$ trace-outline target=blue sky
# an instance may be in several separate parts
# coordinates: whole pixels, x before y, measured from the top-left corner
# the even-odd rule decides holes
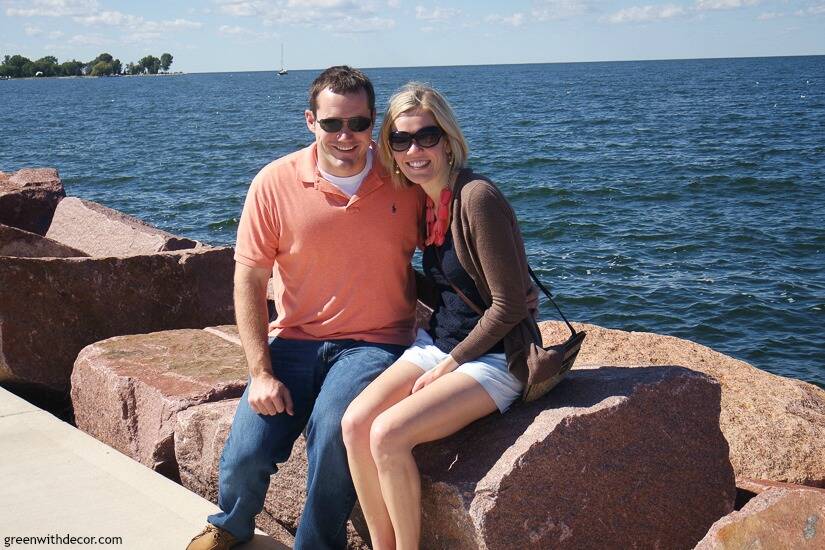
[[[173,53],[173,69],[188,72],[257,70],[274,70],[280,65],[280,44],[284,43],[288,69],[319,68],[342,63],[366,67],[518,63],[825,54],[825,0],[514,0],[510,1],[294,0],[119,1],[115,0],[0,0],[0,55],[20,53],[33,59],[54,54],[61,62],[73,58],[86,61],[105,50],[126,63],[149,54]]]

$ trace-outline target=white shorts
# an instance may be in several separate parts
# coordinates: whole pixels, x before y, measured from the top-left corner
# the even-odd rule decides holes
[[[494,401],[501,413],[505,412],[513,402],[521,396],[523,387],[520,381],[508,371],[505,353],[493,353],[484,355],[472,361],[460,365],[455,371],[469,375],[481,385]],[[438,365],[448,355],[434,345],[432,338],[425,330],[419,329],[417,333],[417,337],[413,345],[404,352],[399,359],[412,363],[419,367],[426,372]]]

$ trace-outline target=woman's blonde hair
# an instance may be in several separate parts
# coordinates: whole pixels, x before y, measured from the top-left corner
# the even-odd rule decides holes
[[[416,82],[409,82],[391,97],[382,124],[379,135],[379,157],[382,164],[388,171],[397,185],[411,185],[403,173],[397,173],[392,150],[389,143],[389,137],[396,119],[405,113],[418,110],[425,110],[431,114],[440,128],[445,132],[453,157],[453,163],[452,170],[456,171],[464,167],[468,156],[468,146],[452,109],[448,102],[438,91],[427,85]]]

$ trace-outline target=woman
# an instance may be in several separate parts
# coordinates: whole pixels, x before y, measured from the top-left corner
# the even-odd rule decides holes
[[[521,350],[515,328],[521,322],[533,322],[527,304],[527,294],[531,287],[523,243],[512,208],[493,184],[464,167],[467,156],[467,144],[448,103],[435,89],[411,82],[392,97],[378,138],[381,160],[400,185],[419,185],[428,196],[423,261],[424,275],[437,294],[429,332],[419,328],[415,343],[352,402],[341,423],[353,480],[375,549],[418,549],[420,536],[420,476],[411,452],[416,445],[451,435],[470,423],[497,410],[504,412],[521,394],[526,369],[514,351]]]

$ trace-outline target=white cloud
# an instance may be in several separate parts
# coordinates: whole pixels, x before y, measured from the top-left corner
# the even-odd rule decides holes
[[[194,21],[178,18],[173,20],[155,21],[146,20],[141,16],[127,14],[117,11],[103,11],[96,14],[73,17],[73,20],[79,23],[90,26],[97,26],[106,25],[125,28],[131,31],[140,32],[160,32],[172,30],[191,29],[202,27],[202,23]]]
[[[757,4],[760,0],[696,0],[695,7],[696,11],[724,10],[737,9],[743,7],[752,6]]]
[[[615,24],[627,23],[644,22],[669,19],[683,15],[687,12],[683,7],[671,4],[666,5],[657,5],[635,6],[629,7],[612,14],[607,17],[608,21]]]
[[[260,40],[270,38],[274,35],[268,34],[270,33],[256,31],[245,27],[239,26],[221,25],[217,31],[222,35],[245,39]]]
[[[219,33],[227,35],[241,35],[247,32],[247,29],[239,26],[235,26],[221,25],[219,28]]]
[[[144,18],[127,14],[117,11],[103,11],[93,14],[73,17],[74,21],[85,25],[94,26],[106,25],[117,26],[131,26],[141,24]]]
[[[250,1],[243,1],[228,0],[220,2],[220,11],[226,14],[236,16],[252,16],[257,15],[262,2]]]
[[[376,32],[385,30],[389,30],[395,27],[395,21],[391,19],[376,17],[359,17],[345,16],[342,20],[338,20],[333,23],[324,25],[322,29],[327,32],[332,32],[336,34],[356,34]]]
[[[294,24],[318,27],[321,22],[323,30],[330,30],[338,34],[372,32],[395,27],[395,21],[378,15],[384,8],[384,3],[377,0],[214,0],[220,12],[227,15],[239,17],[256,17],[265,25]]]
[[[512,26],[514,27],[518,27],[522,25],[524,21],[524,13],[518,12],[508,16],[504,16],[496,14],[488,15],[484,20],[491,23],[499,23]]]
[[[28,36],[42,36],[46,37],[50,39],[56,39],[62,37],[64,33],[61,31],[46,31],[38,27],[30,25],[26,25],[24,28],[24,33]]]
[[[671,19],[677,17],[693,14],[700,18],[708,11],[731,10],[758,5],[761,0],[695,0],[693,6],[684,6],[675,4],[634,6],[623,9],[609,15],[605,19],[614,24],[646,22]],[[781,13],[763,13],[758,19],[768,19],[781,16]]]
[[[766,13],[762,13],[756,18],[759,20],[769,20],[778,18],[784,16],[784,13],[776,12],[764,12]]]
[[[90,45],[101,46],[107,44],[108,41],[105,38],[98,35],[90,34],[92,35],[84,35],[78,34],[69,38],[68,43],[75,45],[82,45],[80,46]]]
[[[143,23],[144,27],[148,30],[152,30],[155,29],[161,31],[192,29],[196,29],[202,27],[202,23],[179,18],[173,20],[157,21],[147,21]]]
[[[455,18],[461,14],[461,10],[453,8],[444,8],[438,7],[428,8],[418,5],[415,9],[415,15],[416,19],[428,21],[446,21]]]
[[[571,18],[591,11],[591,0],[534,0],[531,15],[532,18],[539,21],[550,21]]]
[[[825,14],[825,4],[820,4],[818,5],[811,6],[802,12],[803,15],[818,15]]]
[[[7,7],[5,12],[7,16],[22,17],[61,17],[79,15],[85,14],[98,9],[98,4],[97,0],[31,0],[27,1],[17,0],[6,2]]]
[[[396,8],[400,6],[400,0],[387,0],[387,6],[392,8]]]
[[[312,7],[331,8],[352,7],[356,7],[356,3],[351,0],[287,0],[287,6],[292,7]]]

